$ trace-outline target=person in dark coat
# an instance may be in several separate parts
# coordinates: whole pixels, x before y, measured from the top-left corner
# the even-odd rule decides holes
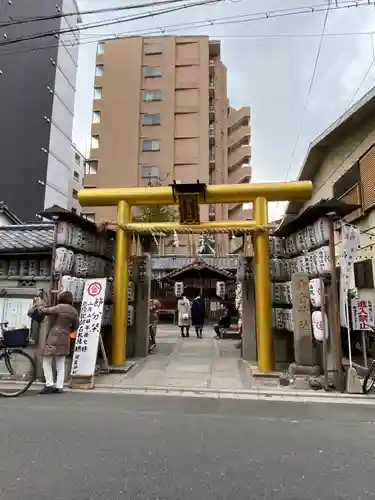
[[[42,317],[50,317],[52,320],[52,324],[46,338],[42,354],[43,356],[43,370],[46,384],[41,392],[42,394],[57,393],[62,393],[65,376],[65,360],[70,352],[70,339],[71,335],[78,327],[78,313],[73,304],[73,297],[70,292],[64,291],[58,295],[58,304],[52,307],[48,307],[46,302],[37,298],[35,305]],[[55,360],[57,378],[56,383],[54,385],[52,363],[54,358]]]
[[[221,304],[220,307],[221,312],[221,316],[217,324],[214,325],[214,330],[216,334],[215,338],[218,339],[222,338],[221,331],[222,329],[226,329],[230,328],[231,324],[231,318],[229,309],[226,304]]]
[[[202,338],[203,327],[205,318],[205,306],[203,298],[199,295],[193,299],[191,307],[192,320],[192,324],[195,328],[197,338]]]

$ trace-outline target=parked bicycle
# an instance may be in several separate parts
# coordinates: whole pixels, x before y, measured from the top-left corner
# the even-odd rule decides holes
[[[362,390],[364,394],[368,394],[370,392],[373,387],[375,383],[375,358],[371,363],[368,369],[363,382],[362,386]],[[371,326],[371,333],[375,335],[375,327]]]
[[[26,392],[36,379],[36,365],[34,359],[23,349],[27,347],[29,343],[29,329],[7,329],[8,322],[0,322],[0,396],[7,397],[16,397]]]

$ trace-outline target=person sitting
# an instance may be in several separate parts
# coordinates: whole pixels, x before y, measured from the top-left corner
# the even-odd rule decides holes
[[[222,330],[230,328],[231,323],[231,319],[229,311],[229,309],[226,305],[222,304],[220,305],[221,315],[221,316],[218,322],[213,327],[216,334],[215,338],[217,339],[221,339],[222,337]]]

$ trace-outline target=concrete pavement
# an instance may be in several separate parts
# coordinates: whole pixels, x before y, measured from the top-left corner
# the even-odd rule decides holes
[[[96,386],[100,388],[101,384],[126,388],[143,388],[147,387],[213,389],[244,390],[251,388],[252,378],[247,363],[240,358],[240,350],[235,348],[238,341],[227,339],[219,341],[213,338],[214,334],[212,327],[207,325],[203,333],[203,339],[198,339],[192,328],[189,338],[182,338],[178,327],[170,325],[159,325],[157,336],[157,347],[153,354],[145,359],[137,360],[135,367],[125,374],[113,374],[96,377]]]
[[[90,397],[80,393],[46,396],[31,394],[15,400],[1,400],[0,425],[2,456],[0,468],[0,499],[17,500],[25,498],[32,500],[116,500],[128,498],[134,500],[228,500],[267,500],[370,499],[375,496],[375,477],[373,473],[375,414],[373,407],[354,406],[320,405],[297,403],[275,403],[189,398],[175,398],[94,394]]]

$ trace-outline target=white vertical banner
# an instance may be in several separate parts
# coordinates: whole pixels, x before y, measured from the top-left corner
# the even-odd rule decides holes
[[[92,376],[95,372],[98,349],[103,313],[107,280],[105,277],[100,279],[89,279],[85,280],[85,285],[79,320],[79,326],[77,332],[76,340],[72,363],[71,376]]]
[[[349,289],[355,288],[354,271],[354,267],[355,255],[360,245],[360,233],[358,228],[342,223],[342,236],[340,256],[339,262],[340,266],[340,324],[345,327],[349,327],[349,323],[348,304],[347,297]]]

